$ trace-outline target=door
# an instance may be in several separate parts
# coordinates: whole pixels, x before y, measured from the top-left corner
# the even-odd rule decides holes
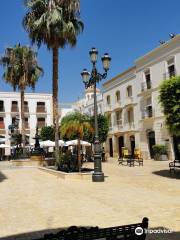
[[[135,142],[135,138],[133,134],[131,137],[130,135],[130,139],[131,151],[131,155],[134,156]]]
[[[156,144],[155,137],[155,133],[156,132],[152,131],[148,133],[148,139],[149,149],[150,157],[153,158],[154,158],[153,148],[152,147]]]
[[[111,137],[109,140],[109,153],[110,157],[113,157],[113,142]]]
[[[119,155],[119,157],[122,157],[122,147],[124,147],[124,137],[122,136],[121,135],[118,139]]]
[[[180,146],[179,148],[180,144],[180,136],[175,136],[174,134],[173,139],[174,152],[175,158],[176,160],[180,160]]]

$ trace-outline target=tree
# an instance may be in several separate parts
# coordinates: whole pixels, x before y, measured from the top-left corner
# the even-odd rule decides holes
[[[3,57],[1,57],[0,62],[3,65],[4,69],[3,79],[12,86],[14,90],[19,89],[21,94],[21,112],[22,130],[21,132],[22,136],[23,150],[23,154],[25,151],[25,126],[24,105],[24,94],[27,87],[31,87],[33,90],[35,87],[35,85],[39,78],[42,74],[43,72],[42,68],[38,65],[37,60],[37,54],[31,47],[25,46],[21,46],[19,43],[12,48],[7,48]]]
[[[58,72],[59,52],[59,48],[64,48],[68,44],[72,47],[76,45],[77,39],[78,34],[83,31],[83,24],[79,17],[80,13],[79,8],[79,0],[26,0],[26,6],[28,10],[23,20],[23,24],[25,29],[28,33],[32,43],[36,43],[40,47],[42,43],[48,46],[46,47],[52,50],[53,56],[53,88],[53,121],[55,128],[56,157],[58,159],[59,141],[59,127],[58,104]]]
[[[109,127],[108,120],[106,116],[101,114],[98,114],[98,125],[99,139],[100,143],[104,143],[106,140],[108,135]],[[88,132],[86,129],[84,136],[84,140],[85,140],[92,143],[94,142],[94,131],[93,134]],[[93,128],[94,129],[95,129],[94,124],[94,116],[91,116],[90,118],[90,122]]]
[[[164,81],[163,82],[160,87],[160,94],[159,99],[164,113],[166,118],[166,123],[170,131],[173,135],[180,136],[180,76],[177,76]]]
[[[78,138],[78,144],[77,148],[78,152],[78,164],[79,172],[81,168],[81,164],[80,145],[80,141],[83,140],[85,130],[88,130],[89,132],[93,132],[93,129],[89,120],[87,116],[77,112],[65,116],[62,120],[60,130],[62,138],[66,140],[68,139],[70,140]]]
[[[42,127],[40,134],[40,138],[44,141],[49,140],[54,141],[55,140],[54,127],[50,126],[46,126]]]

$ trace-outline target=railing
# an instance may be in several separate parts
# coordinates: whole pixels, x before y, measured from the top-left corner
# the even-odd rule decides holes
[[[45,126],[45,122],[41,122],[37,123],[37,126],[39,129]]]
[[[131,95],[129,98],[128,96],[125,100],[125,106],[128,105],[133,104],[133,97]]]
[[[105,112],[113,111],[112,110],[112,106],[109,104],[105,106]]]
[[[121,106],[121,101],[119,100],[120,101],[116,101],[114,107],[114,109],[120,108]]]
[[[5,129],[5,126],[4,122],[1,122],[0,125],[0,129]]]
[[[170,71],[163,74],[163,79],[166,80],[171,78],[177,75],[176,70],[172,71]]]
[[[153,117],[153,110],[152,106],[147,106],[146,108],[145,106],[145,111],[142,112],[142,119],[145,119]]]
[[[39,106],[36,108],[36,112],[39,113],[46,113],[46,108],[43,106]]]
[[[12,106],[11,108],[11,112],[19,112],[18,106]]]
[[[148,218],[143,218],[142,222],[140,223],[126,225],[107,228],[91,227],[82,227],[72,226],[67,229],[63,229],[60,231],[56,233],[49,233],[38,239],[36,240],[43,240],[47,239],[52,240],[94,240],[102,239],[111,240],[119,240],[117,239],[126,240],[145,240],[146,238],[147,231],[148,227]]]
[[[122,123],[122,119],[118,120],[117,120],[114,125],[115,132],[116,131],[118,131],[122,129],[123,127]]]
[[[25,129],[29,129],[29,124],[27,123],[25,123]]]
[[[1,106],[0,108],[0,112],[5,112],[4,106]]]
[[[29,112],[29,107],[27,106],[24,107],[24,112],[27,112],[25,113]]]
[[[149,89],[151,89],[152,85],[150,81],[148,82],[142,82],[141,85],[141,91],[143,92]]]

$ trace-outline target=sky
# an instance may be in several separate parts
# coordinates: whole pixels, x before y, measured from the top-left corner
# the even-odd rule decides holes
[[[108,73],[108,78],[100,83],[99,87],[102,88],[102,83],[112,78],[133,65],[135,60],[155,48],[159,46],[159,40],[169,40],[169,33],[174,33],[178,34],[180,31],[180,0],[174,0],[169,1],[159,0],[81,0],[81,18],[85,25],[84,32],[78,38],[77,46],[74,48],[67,47],[59,50],[59,100],[64,103],[73,102],[83,95],[84,87],[80,74],[83,68],[87,68],[91,72],[91,65],[89,57],[89,51],[92,47],[96,47],[99,52],[99,57],[97,66],[99,71],[103,72],[101,57],[107,51],[112,58],[111,67]],[[13,46],[19,42],[23,45],[31,45],[30,41],[22,26],[22,19],[26,11],[22,0],[1,0],[0,15],[0,55],[2,56],[6,47]],[[40,78],[36,86],[36,92],[42,92],[51,93],[52,85],[52,53],[44,45],[38,50],[35,45],[34,47],[38,52],[38,58],[39,64],[44,68],[44,76]],[[3,69],[0,65],[0,91],[12,91],[12,88],[2,81]]]

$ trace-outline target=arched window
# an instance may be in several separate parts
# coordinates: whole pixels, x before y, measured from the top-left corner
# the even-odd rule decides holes
[[[111,103],[110,95],[108,95],[107,98],[107,104],[110,105]]]
[[[127,89],[127,96],[130,97],[132,96],[132,86],[128,86]]]
[[[116,101],[119,102],[120,100],[120,91],[118,91],[120,90],[116,91]]]

